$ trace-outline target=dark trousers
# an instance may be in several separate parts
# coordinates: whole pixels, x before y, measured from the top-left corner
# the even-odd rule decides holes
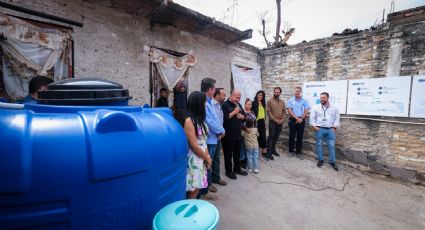
[[[289,152],[294,152],[294,146],[295,148],[295,152],[296,154],[300,154],[302,149],[303,136],[305,127],[305,121],[304,119],[302,123],[296,123],[296,121],[294,118],[290,118],[288,123],[289,129],[289,140],[288,142]]]
[[[280,134],[282,130],[282,124],[278,124],[272,121],[270,121],[269,124],[269,134],[267,142],[267,150],[268,154],[272,154],[272,153],[276,152],[276,144]]]
[[[221,142],[220,139],[217,143],[216,150],[214,156],[215,157],[211,160],[213,161],[212,166],[212,180],[213,182],[217,182],[220,181],[221,177],[220,176],[220,170],[221,146]]]
[[[266,138],[266,131],[265,120],[263,119],[261,119],[257,121],[257,127],[259,135],[257,139],[258,139],[258,143],[260,148],[262,149],[267,147]]]
[[[224,154],[225,167],[226,173],[231,173],[234,171],[240,171],[240,163],[239,165],[240,157],[240,150],[241,146],[240,139],[233,140],[226,138],[225,137],[222,141],[223,152]],[[225,134],[228,135],[230,134]]]

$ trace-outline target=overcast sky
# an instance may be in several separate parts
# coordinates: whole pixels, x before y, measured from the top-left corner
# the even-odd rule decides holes
[[[391,7],[391,0],[282,0],[282,30],[285,22],[289,22],[296,30],[288,42],[290,44],[295,44],[304,40],[308,41],[329,36],[336,32],[341,32],[346,28],[357,29],[366,29],[371,27],[376,21],[381,22],[383,10],[385,7],[385,18]],[[266,47],[264,40],[258,31],[261,27],[258,15],[266,11],[268,12],[267,16],[270,33],[268,37],[270,42],[274,36],[276,17],[276,4],[275,0],[174,0],[174,2],[201,13],[208,16],[215,18],[241,30],[249,29],[253,29],[253,38],[244,41],[260,48]],[[395,11],[398,11],[423,5],[425,5],[425,0],[394,0],[395,4]]]

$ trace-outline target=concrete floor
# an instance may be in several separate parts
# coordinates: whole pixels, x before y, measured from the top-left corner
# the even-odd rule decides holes
[[[218,208],[220,215],[220,230],[274,229],[412,229],[425,230],[425,188],[381,178],[377,175],[369,175],[347,166],[340,165],[340,172],[335,172],[327,163],[321,168],[316,168],[316,162],[309,157],[303,160],[285,155],[270,161],[260,160],[260,173],[246,176],[238,176],[238,180],[231,180],[225,176],[222,178],[228,182],[227,186],[214,185],[219,189],[217,193],[219,200],[212,202]],[[223,168],[221,174],[225,175]]]

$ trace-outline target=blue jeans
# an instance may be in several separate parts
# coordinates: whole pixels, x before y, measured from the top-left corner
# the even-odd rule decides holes
[[[254,148],[256,149],[246,149],[247,156],[248,162],[248,166],[251,170],[258,169],[259,169],[258,164],[259,151],[258,148]]]
[[[321,128],[315,133],[316,137],[316,150],[317,156],[320,161],[323,161],[323,151],[322,147],[323,143],[323,140],[325,137],[328,148],[329,158],[329,163],[334,163],[336,162],[335,151],[335,146],[336,136],[335,131],[331,128],[329,129]]]
[[[212,170],[211,168],[207,170],[207,173],[208,187],[203,189],[201,189],[200,193],[199,191],[199,195],[203,196],[204,195],[208,194],[208,189],[212,184]],[[208,152],[212,160],[213,159],[214,159],[215,150],[217,145],[215,144],[207,144],[207,146]]]

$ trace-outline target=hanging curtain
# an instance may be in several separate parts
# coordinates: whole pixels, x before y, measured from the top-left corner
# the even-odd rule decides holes
[[[6,90],[9,96],[14,99],[25,97],[28,93],[28,83],[31,78],[38,75],[49,77],[56,80],[68,78],[68,61],[70,50],[71,39],[69,34],[56,29],[50,29],[38,27],[19,19],[5,15],[0,13],[0,30],[1,36],[0,43],[3,53],[3,76]]]
[[[255,96],[256,92],[262,89],[261,80],[261,71],[260,67],[252,68],[254,69],[241,68],[233,64],[231,65],[234,88],[240,91],[241,93],[241,98],[240,102],[243,106],[247,97],[252,100],[253,100]]]
[[[196,60],[195,56],[191,54],[179,57],[174,56],[155,48],[151,48],[149,53],[150,57],[150,61],[155,64],[156,67],[161,78],[166,85],[166,86],[171,92],[175,86],[183,79],[188,68],[196,64]]]

